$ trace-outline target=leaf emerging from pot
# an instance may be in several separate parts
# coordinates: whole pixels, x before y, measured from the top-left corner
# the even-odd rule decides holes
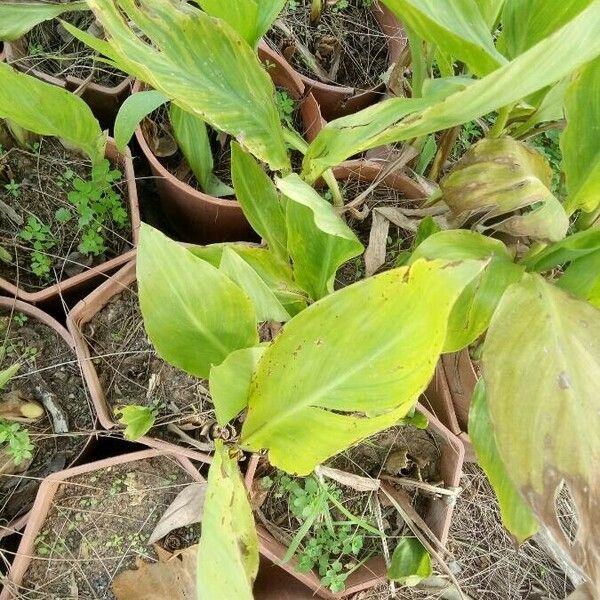
[[[545,158],[525,144],[508,137],[496,139],[485,139],[472,146],[452,171],[441,182],[443,199],[451,209],[458,227],[468,226],[483,233],[490,231],[506,233],[516,237],[526,237],[546,241],[558,241],[566,235],[569,223],[568,218],[560,202],[549,189],[552,179],[552,171]]]

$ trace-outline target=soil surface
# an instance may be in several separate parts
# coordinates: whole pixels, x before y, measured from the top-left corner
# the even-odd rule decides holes
[[[75,38],[63,27],[58,19],[54,19],[35,26],[24,38],[27,55],[20,61],[28,67],[59,78],[75,77],[86,81],[89,77],[95,83],[109,87],[114,87],[120,84],[128,75],[108,65],[100,60],[97,53],[88,46]],[[95,23],[95,19],[92,13],[88,11],[63,14],[61,18],[80,29],[96,36],[101,36],[101,30]]]
[[[428,483],[432,485],[443,485],[440,473],[441,439],[429,429],[422,430],[409,426],[392,428],[376,435],[328,461],[326,466],[351,474],[374,479],[390,477]],[[258,517],[277,540],[288,546],[300,528],[303,521],[296,517],[291,506],[296,500],[296,495],[283,491],[282,480],[286,475],[279,471],[265,465],[255,481],[255,511]],[[360,492],[353,488],[325,477],[324,481],[331,493],[338,495],[338,500],[346,510],[385,535],[387,548],[391,553],[401,538],[410,533],[401,516],[392,506],[381,505],[381,522],[385,528],[382,532],[373,505],[376,492]],[[330,558],[330,562],[336,559],[340,560],[346,570],[350,570],[360,562],[383,553],[381,536],[354,526],[349,536],[363,535],[362,549],[356,554],[344,553]],[[420,492],[413,487],[403,487],[420,515],[425,516],[430,505],[432,497]],[[299,546],[299,558],[309,545],[311,538],[319,538],[319,529],[324,527],[322,519],[318,519]],[[334,523],[346,521],[348,517],[330,503],[330,513]],[[294,481],[304,485],[305,479],[295,477]],[[390,485],[397,485],[387,479]]]
[[[366,249],[369,243],[369,239],[372,223],[372,212],[374,208],[386,206],[396,208],[415,208],[415,202],[404,197],[402,193],[380,182],[369,194],[365,201],[356,211],[365,214],[364,218],[355,212],[346,213],[347,223],[357,236]],[[410,250],[414,236],[414,232],[409,231],[390,222],[386,248],[386,261],[377,272],[382,272],[401,265],[405,250]],[[335,288],[340,289],[358,281],[364,278],[365,274],[364,254],[347,262],[341,266],[336,275]],[[353,180],[348,180],[341,185],[345,204],[350,203],[370,187],[372,183]]]
[[[5,401],[8,394],[16,394],[21,400],[41,402],[44,397],[51,398],[51,402],[67,419],[69,432],[64,434],[55,434],[52,419],[48,411],[36,422],[26,425],[34,449],[31,464],[23,463],[18,468],[22,475],[0,475],[0,524],[4,524],[26,512],[31,506],[39,485],[39,479],[69,466],[82,450],[93,427],[92,413],[81,376],[75,354],[61,337],[49,327],[17,311],[11,312],[2,309],[0,313],[0,330],[2,339],[0,369],[5,369],[16,363],[22,364],[19,372],[7,385],[1,393]]]
[[[138,405],[151,407],[157,411],[156,425],[148,435],[185,445],[176,434],[168,430],[168,425],[175,425],[200,442],[212,446],[212,441],[216,436],[237,435],[234,428],[223,431],[215,424],[214,411],[208,388],[208,381],[192,377],[170,365],[158,357],[146,334],[137,296],[137,286],[133,285],[125,291],[115,296],[82,328],[103,390],[111,410],[127,405]]]
[[[378,85],[389,66],[389,50],[386,36],[382,32],[373,14],[370,2],[363,0],[337,0],[337,2],[328,2],[317,25],[310,25],[310,12],[311,0],[299,0],[289,4],[278,21],[267,34],[268,39],[300,73],[308,77],[327,83],[363,89],[369,89]],[[323,72],[319,75],[314,68],[310,68],[301,51],[301,47],[306,47]]]
[[[87,600],[111,600],[115,598],[111,588],[114,578],[122,571],[135,568],[136,557],[146,561],[157,560],[156,551],[147,543],[152,531],[168,507],[182,489],[195,480],[173,459],[165,456],[107,468],[91,473],[75,477],[60,485],[49,513],[35,543],[36,555],[27,572],[19,598],[41,600],[51,598]],[[171,552],[196,544],[200,534],[200,525],[175,530],[158,543]]]
[[[116,224],[110,216],[104,225],[99,228],[106,249],[101,255],[83,254],[77,250],[82,238],[82,229],[79,224],[77,211],[67,196],[73,189],[73,180],[78,177],[88,182],[91,176],[91,165],[89,160],[66,150],[55,138],[41,138],[39,144],[30,149],[11,147],[0,152],[0,242],[2,249],[8,253],[7,258],[0,261],[0,276],[28,292],[34,292],[66,279],[122,254],[132,248],[129,209],[127,199],[127,186],[123,178],[112,183],[113,190],[119,195],[121,204],[127,215],[125,227]],[[33,271],[33,250],[35,241],[22,238],[29,220],[34,217],[49,229],[45,240],[51,240],[50,247],[43,248],[41,252],[49,261],[50,272],[42,277]],[[56,215],[59,210],[70,215],[67,222],[59,222]]]

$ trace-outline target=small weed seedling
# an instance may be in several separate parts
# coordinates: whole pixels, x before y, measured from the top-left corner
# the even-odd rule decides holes
[[[25,226],[19,233],[20,238],[30,243],[33,248],[31,256],[31,268],[34,274],[41,278],[48,278],[52,265],[52,260],[48,253],[56,244],[56,241],[50,230],[49,226],[43,223],[36,216],[29,216]]]
[[[295,104],[293,99],[286,90],[276,90],[276,103],[280,118],[283,123],[290,128],[294,129],[293,115],[295,108]]]
[[[4,188],[15,198],[19,198],[21,193],[21,184],[16,182],[12,179],[11,179],[9,183],[4,185]]]

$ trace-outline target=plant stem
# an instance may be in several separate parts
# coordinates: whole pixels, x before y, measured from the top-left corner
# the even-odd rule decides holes
[[[422,96],[422,90],[426,72],[426,58],[423,46],[424,42],[421,38],[408,28],[406,28],[411,53],[412,75],[411,85],[413,98],[418,98]]]
[[[311,5],[310,21],[311,25],[316,26],[319,22],[321,18],[322,12],[322,0],[312,0]]]
[[[488,138],[496,138],[500,137],[504,130],[508,121],[509,115],[512,110],[513,104],[502,107],[499,111],[498,116],[494,124],[490,130],[488,134]]]

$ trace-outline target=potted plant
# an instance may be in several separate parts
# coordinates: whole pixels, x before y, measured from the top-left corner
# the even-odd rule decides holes
[[[314,95],[326,120],[331,120],[353,113],[382,99],[386,89],[385,79],[389,68],[401,59],[407,44],[406,34],[399,21],[382,3],[359,0],[339,0],[319,2],[308,0],[297,0],[289,3],[266,35],[267,42],[279,51],[296,70],[308,90]]]
[[[210,130],[211,141],[204,151],[213,155],[209,172],[204,175],[201,158],[194,155],[200,145],[199,136],[186,146],[181,122],[175,130],[173,118],[169,119],[163,106],[145,119],[135,131],[136,140],[149,163],[161,198],[161,206],[170,223],[185,241],[199,243],[210,243],[223,241],[252,239],[254,235],[233,195],[231,183],[229,138]],[[259,45],[258,54],[276,88],[277,106],[283,123],[309,141],[315,137],[323,123],[317,103],[294,72],[280,56],[264,45]],[[142,84],[138,80],[133,87],[134,94],[142,90]],[[215,179],[215,172],[220,174],[223,181]]]
[[[86,391],[75,357],[73,341],[67,330],[51,317],[37,308],[18,300],[1,298],[0,303],[3,346],[1,368],[3,372],[0,405],[0,440],[1,470],[4,482],[0,494],[2,513],[0,537],[18,531],[26,522],[41,480],[46,476],[77,463],[90,444],[94,427],[94,418],[87,402]]]
[[[3,208],[1,219],[4,241],[2,245],[3,258],[0,273],[0,287],[10,294],[34,303],[49,301],[61,295],[68,296],[126,262],[137,240],[139,213],[134,170],[129,152],[119,153],[111,140],[106,141],[97,122],[83,101],[70,93],[15,71],[3,64],[0,77],[7,92],[0,100],[0,116],[6,119],[2,124],[2,181],[0,193]],[[46,114],[40,115],[37,102],[44,102]],[[73,127],[72,115],[76,115],[78,126]],[[22,102],[15,105],[15,96]]]
[[[406,525],[394,525],[394,521],[403,519],[385,494],[391,494],[401,505],[416,507],[410,518],[422,519],[431,534],[431,542],[442,551],[447,541],[457,489],[462,471],[463,450],[460,443],[436,418],[420,406],[419,411],[428,423],[425,430],[409,425],[389,429],[372,437],[329,460],[312,475],[306,478],[294,478],[270,466],[264,457],[257,455],[252,458],[245,478],[255,516],[262,553],[297,577],[322,598],[352,597],[359,592],[386,581],[386,562],[402,538],[414,535]]]
[[[84,2],[71,2],[58,6],[54,4],[34,3],[24,9],[19,3],[8,2],[1,8],[3,24],[0,28],[0,38],[5,41],[6,61],[16,68],[46,82],[76,93],[90,106],[104,128],[111,128],[118,109],[130,92],[131,80],[126,74],[98,59],[98,55],[66,31],[62,25],[62,20],[101,37],[104,33]],[[25,11],[32,13],[20,22],[12,20],[23,15]]]

